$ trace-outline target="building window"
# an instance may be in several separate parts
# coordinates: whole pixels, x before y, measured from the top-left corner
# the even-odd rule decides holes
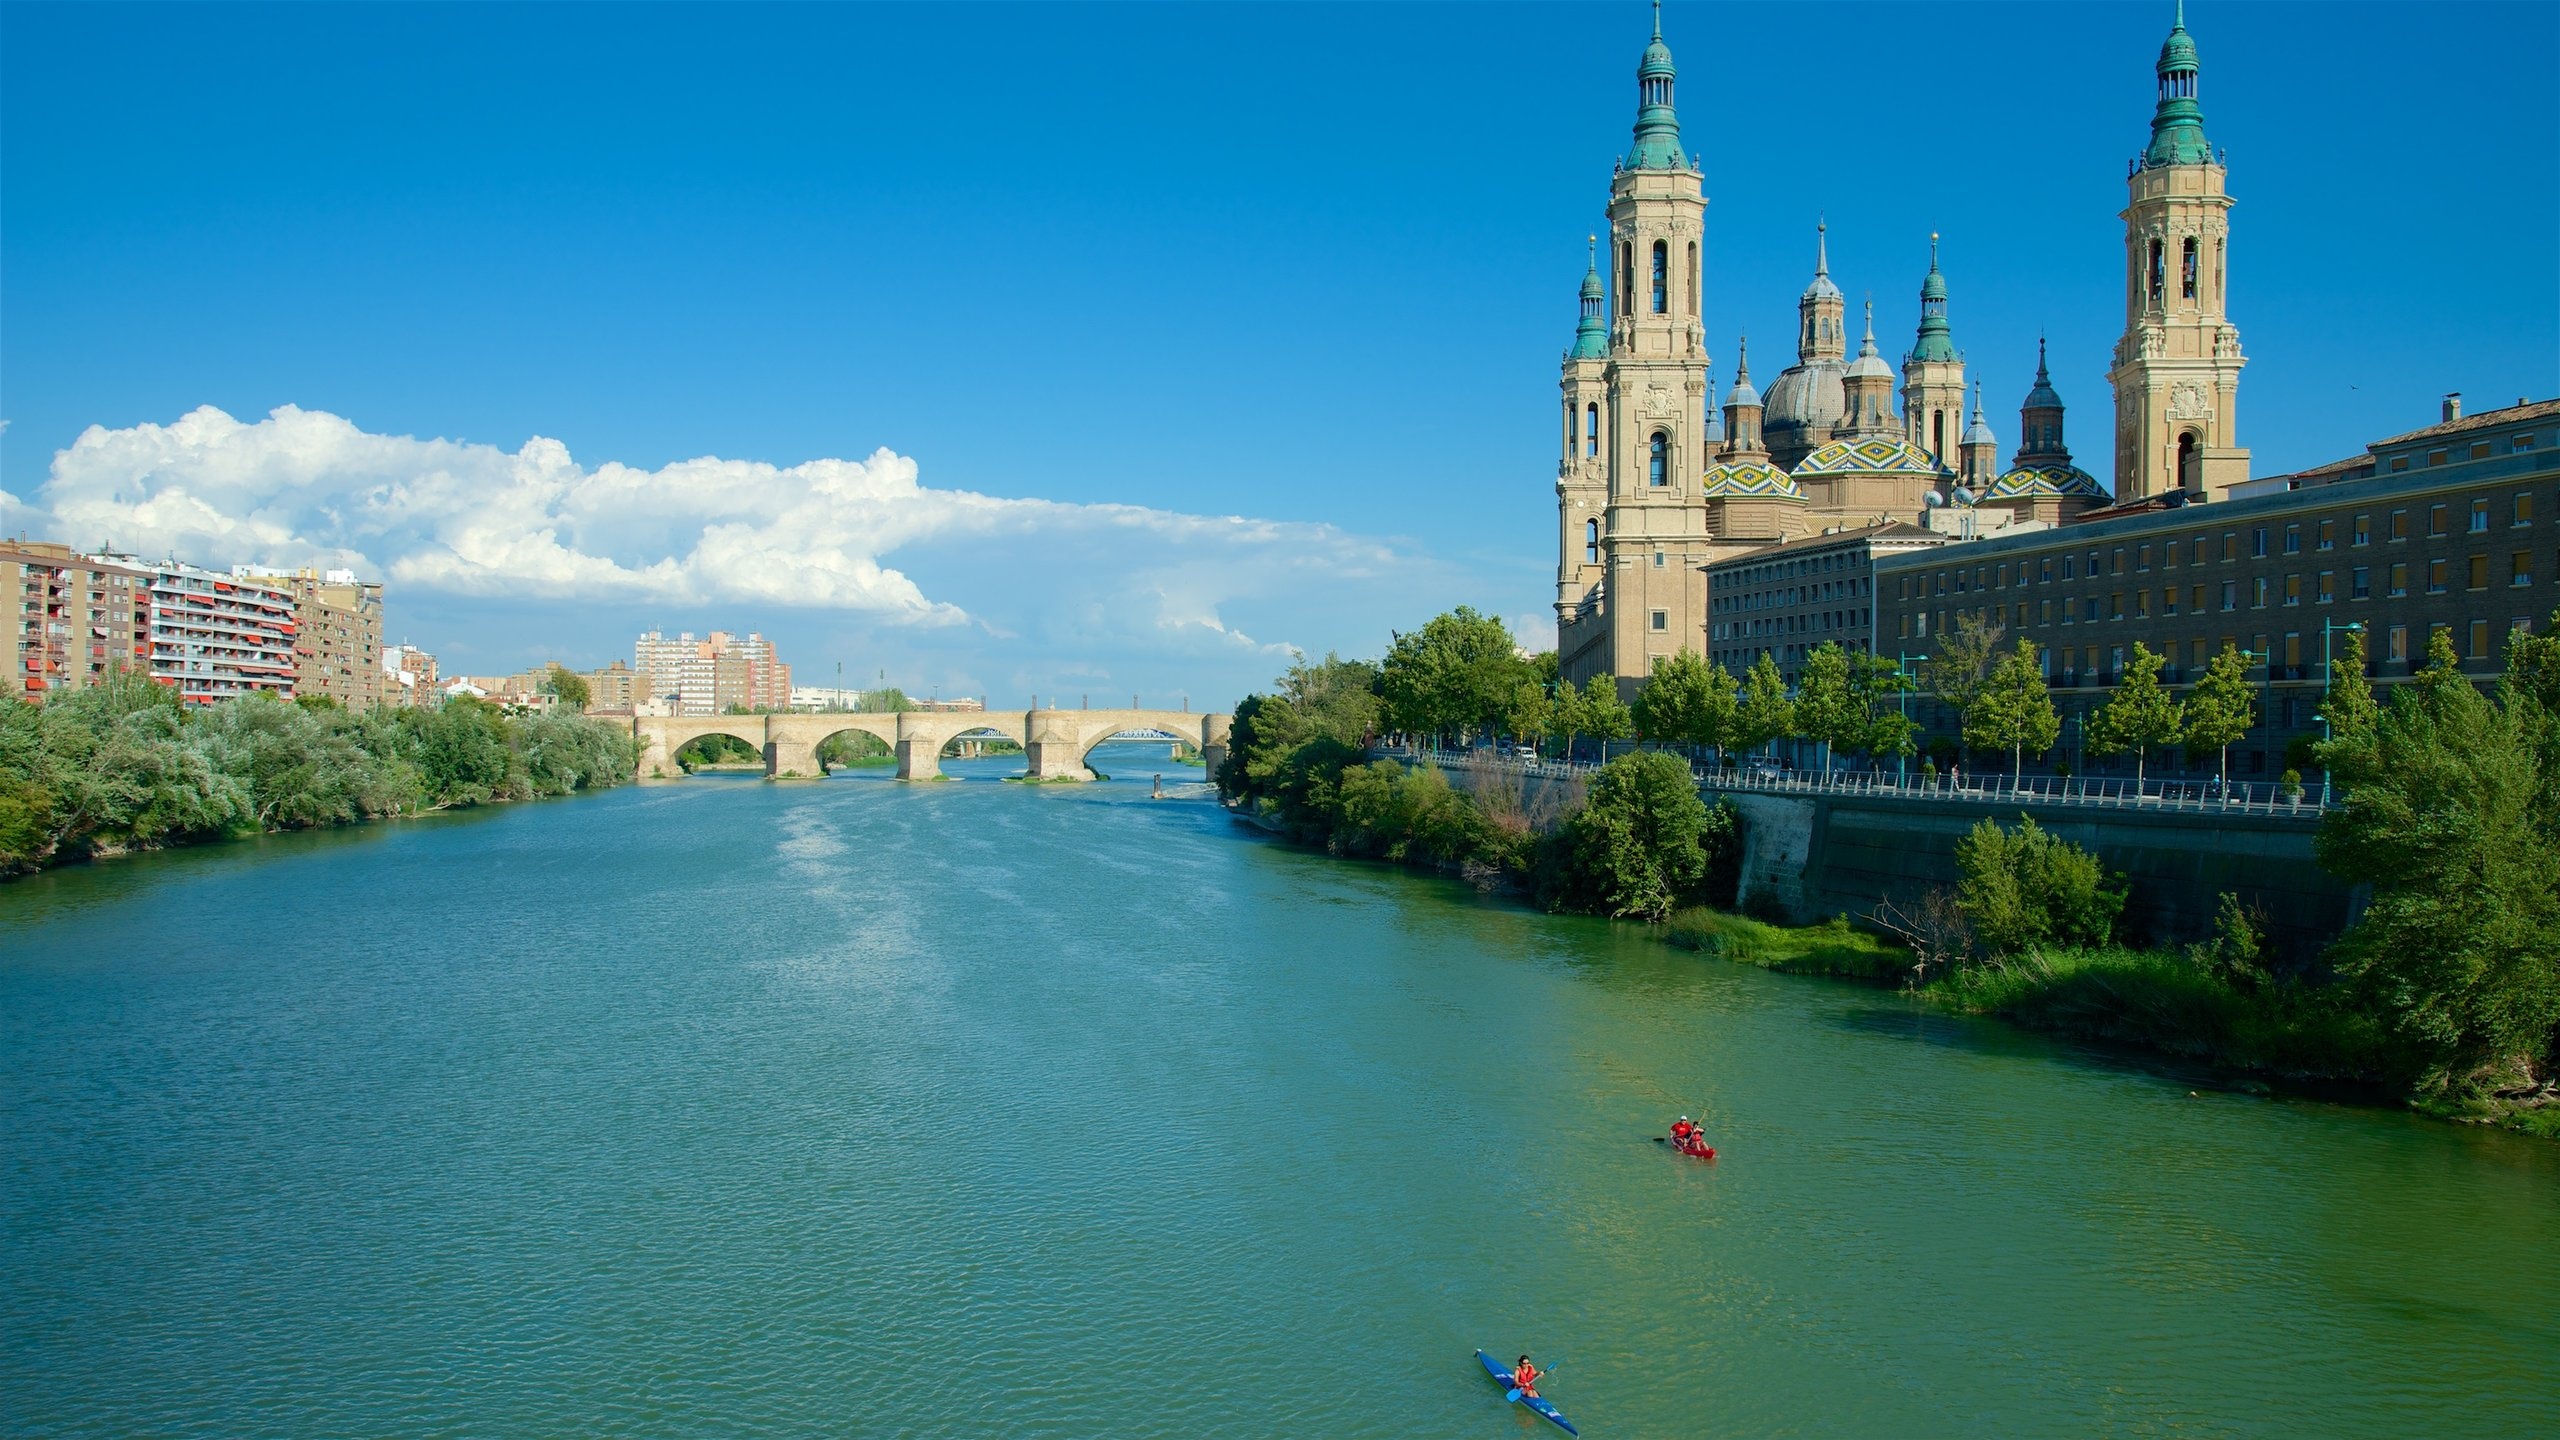
[[[2467,658],[2478,660],[2489,658],[2489,620],[2475,619],[2469,623]]]
[[[2178,542],[2172,540],[2163,543],[2163,568],[2175,568],[2178,563]]]
[[[2511,501],[2511,526],[2526,526],[2532,522],[2532,494],[2528,491],[2515,493]]]
[[[2237,581],[2227,580],[2221,583],[2221,609],[2227,612],[2237,609]]]
[[[2089,623],[2097,623],[2100,617],[2100,599],[2093,595],[2085,598],[2083,620]]]
[[[2489,528],[2489,502],[2484,498],[2475,498],[2470,502],[2469,513],[2469,532],[2474,533],[2485,533]]]
[[[2369,516],[2359,515],[2353,518],[2351,529],[2351,545],[2360,547],[2370,544],[2371,532]]]
[[[2394,473],[2405,472],[2409,467],[2409,458],[2405,455],[2393,456],[2389,463],[2389,470]]]
[[[2448,452],[2445,448],[2428,451],[2425,464],[2429,467],[2439,467],[2447,463],[2448,457]]]
[[[2198,242],[2195,236],[2184,237],[2182,248],[2182,296],[2191,301],[2197,297],[2198,264]]]
[[[2161,589],[2161,613],[2165,616],[2175,616],[2178,612],[2179,593],[2177,587],[2171,586]]]
[[[2393,563],[2389,568],[2387,596],[2391,598],[2405,597],[2408,592],[2408,567],[2405,562]]]
[[[1654,487],[1665,487],[1668,482],[1668,435],[1657,431],[1650,441],[1648,468],[1648,484]]]
[[[1585,405],[1584,453],[1586,457],[1596,457],[1598,448],[1599,412],[1596,402]]]
[[[2488,458],[2491,446],[2486,440],[2472,443],[2469,450],[2469,459],[2481,459]]]
[[[2076,578],[2076,557],[2066,555],[2063,559],[2062,578],[2066,581]]]
[[[2369,598],[2369,567],[2358,566],[2350,571],[2350,598],[2360,600]]]
[[[2532,582],[2530,552],[2518,551],[2511,554],[2511,586],[2529,586]]]
[[[2288,606],[2299,606],[2302,598],[2302,581],[2299,575],[2290,574],[2285,577],[2283,605]]]
[[[1599,536],[1600,526],[1597,520],[1586,521],[1584,532],[1585,564],[1595,564],[1599,562]]]
[[[2109,598],[2108,615],[2109,620],[2120,620],[2124,619],[2123,592],[2118,591],[2111,594]]]
[[[2190,603],[2189,607],[2192,612],[2200,614],[2205,612],[2207,607],[2206,596],[2206,587],[2202,584],[2195,584],[2190,591]]]
[[[2269,577],[2254,577],[2252,595],[2252,608],[2266,608],[2270,597],[2271,583]]]
[[[1656,241],[1652,248],[1652,274],[1651,297],[1653,314],[1668,314],[1668,254],[1666,242]]]
[[[2428,561],[2427,582],[2427,593],[2434,594],[2446,593],[2447,588],[2447,576],[2448,562],[2441,559]]]
[[[1654,609],[1651,613],[1651,628],[1657,632],[1667,631],[1667,611]]]
[[[2269,552],[2268,527],[2258,526],[2253,529],[2251,541],[2251,558],[2265,558]]]
[[[2388,628],[2386,639],[2386,658],[2391,661],[2404,661],[2408,658],[2407,629],[2406,625],[2393,625]]]
[[[2429,506],[2427,534],[2431,537],[2441,537],[2449,534],[2448,525],[2449,507],[2441,502]]]
[[[2535,437],[2530,433],[2515,435],[2511,449],[2515,452],[2520,453],[2531,451],[2535,446]]]
[[[2335,519],[2323,519],[2318,524],[2317,530],[2316,549],[2323,551],[2335,549]]]
[[[2283,553],[2289,555],[2299,554],[2302,550],[2300,525],[2288,525],[2285,531],[2283,545]]]
[[[2390,515],[2388,536],[2393,541],[2402,541],[2409,537],[2408,510],[2393,510]]]
[[[2478,590],[2488,588],[2489,560],[2486,555],[2474,555],[2469,558],[2467,568],[2467,589]]]
[[[1693,319],[1699,316],[1699,306],[1702,281],[1699,260],[1699,248],[1697,242],[1693,241],[1688,244],[1688,258],[1687,273],[1691,281],[1687,312]]]
[[[1653,553],[1653,566],[1658,569],[1665,568],[1666,564],[1665,552],[1657,548]]]
[[[2155,237],[2149,242],[2148,291],[2149,302],[2155,309],[2162,303],[2164,286],[2164,262],[2162,242]]]

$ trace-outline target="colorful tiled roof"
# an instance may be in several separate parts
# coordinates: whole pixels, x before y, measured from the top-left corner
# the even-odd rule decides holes
[[[1946,473],[1926,452],[1898,438],[1871,437],[1853,440],[1836,440],[1815,450],[1793,469],[1794,476],[1864,473],[1923,474],[1935,477]]]
[[[1744,462],[1714,465],[1702,474],[1702,494],[1711,499],[1742,498],[1774,498],[1802,501],[1804,497],[1801,491],[1785,473],[1766,463]]]
[[[2090,475],[2076,467],[2053,466],[2049,467],[2019,467],[1999,476],[1980,498],[1984,501],[2027,500],[2050,498],[2080,498],[2109,499],[2107,493]]]

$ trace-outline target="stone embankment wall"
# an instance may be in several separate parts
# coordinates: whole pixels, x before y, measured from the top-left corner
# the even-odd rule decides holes
[[[2013,827],[2023,811],[2049,831],[2096,854],[2107,869],[2127,877],[2129,939],[2157,943],[2185,942],[2208,934],[2224,890],[2266,908],[2281,950],[2306,959],[2347,927],[2357,903],[2349,888],[2319,867],[2312,851],[2317,818],[2125,810],[2087,805],[1958,795],[1891,799],[1706,788],[1706,799],[1730,798],[1744,819],[1741,894],[1764,895],[1796,922],[1811,922],[1841,913],[1862,919],[1888,899],[1908,906],[1932,888],[1958,882],[1954,845],[1985,817]],[[1478,772],[1451,770],[1453,785],[1519,781]],[[1564,782],[1530,779],[1531,792]]]

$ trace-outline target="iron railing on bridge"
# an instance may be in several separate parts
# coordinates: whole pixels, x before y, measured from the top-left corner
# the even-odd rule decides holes
[[[2316,786],[2206,780],[2150,780],[2029,777],[1903,774],[1849,770],[1808,772],[1780,769],[1750,760],[1723,763],[1668,748],[1664,752],[1687,759],[1701,789],[1789,794],[2084,806],[2164,812],[2218,813],[2310,817],[2320,814],[2324,805]],[[1420,744],[1377,746],[1372,753],[1451,768],[1559,779],[1588,776],[1601,769],[1600,761],[1547,759],[1491,747],[1460,749]]]

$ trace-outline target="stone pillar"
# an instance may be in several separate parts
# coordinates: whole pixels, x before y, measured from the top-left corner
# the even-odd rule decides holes
[[[667,745],[664,721],[655,717],[634,717],[633,732],[639,748],[636,775],[641,781],[683,778],[683,772],[674,762],[671,748]]]
[[[1214,713],[1203,716],[1201,753],[1208,780],[1214,784],[1228,753],[1228,742],[1232,724],[1231,715]]]
[[[938,760],[943,740],[918,714],[908,712],[898,715],[897,739],[894,746],[898,761],[897,776],[903,780],[931,780],[940,778]]]
[[[1034,709],[1026,719],[1026,778],[1035,781],[1058,780],[1088,780],[1094,778],[1084,765],[1079,727],[1072,712]]]

